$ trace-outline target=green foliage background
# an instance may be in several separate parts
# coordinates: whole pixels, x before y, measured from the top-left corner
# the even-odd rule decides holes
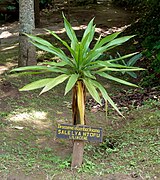
[[[160,1],[158,0],[113,0],[113,4],[114,3],[121,6],[132,9],[139,12],[139,18],[138,22],[133,23],[132,26],[126,32],[131,31],[135,34],[137,34],[137,37],[140,44],[141,51],[143,51],[145,68],[148,69],[143,75],[142,85],[145,86],[157,86],[160,82],[160,12]]]

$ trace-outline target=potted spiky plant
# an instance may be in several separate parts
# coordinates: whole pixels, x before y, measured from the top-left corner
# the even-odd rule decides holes
[[[106,102],[107,100],[119,114],[122,115],[115,104],[112,100],[108,94],[106,90],[97,80],[97,76],[101,76],[101,77],[121,83],[127,85],[137,87],[137,85],[131,83],[111,75],[112,72],[124,72],[144,70],[141,68],[122,65],[117,63],[118,61],[132,56],[137,53],[129,54],[115,59],[107,60],[100,60],[99,58],[103,53],[116,47],[129,40],[132,36],[126,36],[118,38],[119,32],[109,35],[103,38],[99,37],[96,42],[92,49],[90,49],[91,42],[93,41],[95,32],[95,26],[93,23],[94,19],[91,20],[85,30],[81,41],[78,40],[74,31],[72,27],[63,14],[64,24],[66,32],[71,42],[69,44],[64,40],[63,40],[57,35],[53,31],[47,30],[47,31],[62,43],[68,50],[70,52],[70,56],[67,56],[61,49],[56,47],[49,42],[39,37],[34,36],[26,34],[30,39],[32,43],[37,47],[43,50],[51,53],[58,57],[62,61],[56,62],[52,61],[48,62],[44,62],[42,65],[23,67],[18,68],[11,70],[16,72],[25,71],[29,71],[31,74],[38,71],[44,73],[48,72],[52,72],[57,73],[57,77],[41,79],[33,82],[27,85],[20,89],[20,91],[25,91],[43,88],[40,94],[44,93],[48,91],[64,81],[68,80],[68,81],[65,87],[65,96],[72,89],[72,101],[73,123],[75,125],[86,125],[85,116],[85,103],[86,91],[88,91],[93,98],[97,103],[101,104],[101,101],[99,91]],[[77,150],[73,152],[72,167],[79,166],[81,165],[83,157],[83,142],[75,141],[74,148]]]

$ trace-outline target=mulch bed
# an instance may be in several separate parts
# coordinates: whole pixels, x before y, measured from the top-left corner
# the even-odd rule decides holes
[[[155,101],[160,102],[160,87],[153,87],[155,88],[145,89],[136,89],[131,91],[127,91],[125,90],[121,91],[117,94],[111,97],[112,99],[115,103],[120,109],[125,107],[127,109],[136,108],[141,106],[145,104],[146,101],[150,101],[154,100]],[[96,112],[99,110],[103,111],[104,109],[105,103],[103,98],[102,101],[102,106],[96,102],[95,101],[94,99],[90,98],[89,98],[86,103],[86,107],[92,111],[92,112]],[[110,108],[110,105],[109,106]]]

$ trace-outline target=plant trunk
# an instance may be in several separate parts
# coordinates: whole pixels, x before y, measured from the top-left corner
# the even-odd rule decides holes
[[[74,86],[73,90],[72,105],[73,125],[84,125],[86,124],[85,117],[85,100],[86,94],[85,87],[82,81],[78,81],[76,85]],[[71,167],[73,168],[80,167],[82,165],[83,161],[84,143],[84,141],[78,140],[74,140],[73,151],[72,158],[72,162]]]

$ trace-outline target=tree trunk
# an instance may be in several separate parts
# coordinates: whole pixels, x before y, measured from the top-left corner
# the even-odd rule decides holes
[[[69,22],[70,20],[70,0],[67,0],[67,4],[68,8],[67,13],[67,18]]]
[[[85,98],[86,94],[85,87],[82,81],[78,81],[74,88],[73,89],[72,106],[73,124],[76,125],[85,125],[86,123],[84,114],[85,110]],[[82,165],[83,159],[84,145],[84,141],[78,140],[74,140],[73,152],[72,157],[72,162],[71,166],[72,168],[79,167]]]
[[[19,30],[19,55],[18,66],[25,66],[34,65],[37,63],[36,60],[36,50],[34,46],[34,45],[31,44],[28,39],[23,33],[32,34],[33,29],[35,28],[34,19],[34,0],[20,0],[19,3],[19,21],[20,25]]]
[[[40,11],[39,4],[39,0],[34,0],[34,4],[35,18],[35,26],[38,27],[40,26]]]
[[[77,5],[79,5],[83,6],[89,4],[96,4],[97,2],[97,0],[86,0],[88,1],[84,0],[76,0],[73,2]]]

